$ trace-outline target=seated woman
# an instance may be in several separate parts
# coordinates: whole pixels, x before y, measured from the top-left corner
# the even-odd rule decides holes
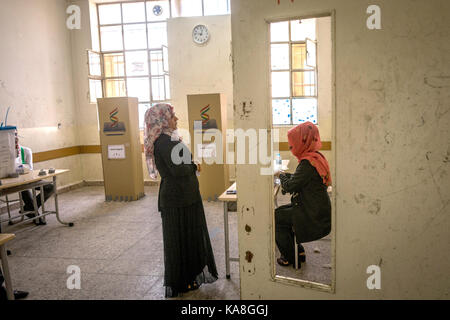
[[[282,257],[277,259],[278,264],[286,267],[295,261],[294,231],[299,245],[299,261],[305,262],[306,258],[304,248],[300,243],[314,241],[324,237],[331,232],[331,203],[326,188],[331,185],[331,176],[328,161],[319,151],[322,146],[318,129],[312,122],[306,122],[295,127],[288,131],[288,137],[289,147],[293,155],[298,159],[299,163],[294,174],[282,173],[275,173],[280,177],[282,192],[292,194],[291,203],[280,207],[275,210],[275,230],[276,242]]]

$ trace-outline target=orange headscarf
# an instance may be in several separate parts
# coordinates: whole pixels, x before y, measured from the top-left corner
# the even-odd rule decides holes
[[[289,130],[287,135],[292,154],[300,161],[306,159],[314,166],[319,174],[322,178],[325,185],[330,186],[332,182],[328,161],[326,159],[319,151],[322,145],[318,128],[312,122],[305,122]]]

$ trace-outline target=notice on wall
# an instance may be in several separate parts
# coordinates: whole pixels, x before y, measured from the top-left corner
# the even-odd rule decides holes
[[[126,158],[125,149],[125,145],[108,145],[108,159],[112,160],[117,159],[124,159]]]
[[[197,154],[198,158],[212,158],[216,157],[216,145],[215,143],[211,143],[209,144],[198,144],[197,147]]]

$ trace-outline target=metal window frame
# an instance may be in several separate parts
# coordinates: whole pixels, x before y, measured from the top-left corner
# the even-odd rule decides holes
[[[139,101],[139,104],[153,104],[162,101],[169,101],[167,92],[171,89],[166,87],[166,83],[164,80],[164,100],[155,100],[153,97],[152,78],[159,78],[170,77],[169,72],[163,72],[163,74],[153,75],[150,56],[152,51],[158,51],[162,53],[163,70],[165,61],[164,62],[163,46],[168,50],[168,46],[163,44],[161,48],[150,48],[149,41],[149,35],[148,26],[152,23],[156,23],[165,24],[166,30],[167,33],[167,19],[162,20],[150,21],[147,6],[148,0],[137,0],[135,1],[109,2],[101,3],[97,3],[97,11],[98,33],[100,45],[100,54],[102,58],[102,79],[103,96],[107,96],[106,83],[107,80],[124,80],[125,84],[126,96],[128,96],[129,90],[128,79],[137,78],[145,78],[149,80],[149,91],[150,101]],[[136,52],[138,51],[146,51],[148,67],[148,73],[145,75],[132,76],[128,74],[126,52]],[[125,42],[125,28],[129,25],[145,25],[146,43],[146,47],[139,49],[126,49]],[[103,50],[101,32],[102,27],[111,27],[113,26],[120,27],[122,32],[122,50]],[[105,77],[104,55],[108,54],[122,54],[124,63],[124,76]],[[123,5],[130,3],[143,3],[145,12],[145,21],[135,22],[124,22],[123,11],[124,13]],[[112,4],[119,5],[120,7],[121,22],[112,24],[101,24],[100,19],[100,7],[106,5],[110,5]],[[172,17],[172,0],[167,0],[169,9],[169,18]]]
[[[318,116],[319,112],[319,106],[318,102],[319,96],[318,82],[319,84],[318,74],[317,29],[317,22],[315,26],[316,32],[316,40],[308,39],[316,42],[316,67],[309,69],[292,69],[292,63],[293,59],[292,54],[292,48],[294,44],[305,44],[306,48],[306,39],[303,41],[292,41],[291,38],[292,22],[297,20],[308,19],[306,18],[299,19],[297,18],[292,18],[290,19],[284,19],[271,21],[267,21],[269,29],[269,61],[272,61],[272,52],[271,48],[273,44],[288,44],[289,56],[289,69],[282,69],[272,70],[272,65],[269,66],[270,80],[270,86],[272,89],[272,73],[279,72],[289,72],[289,97],[273,97],[270,93],[270,100],[271,110],[273,110],[273,100],[285,99],[289,99],[290,103],[290,124],[274,124],[272,118],[272,125],[281,127],[286,126],[294,126],[293,117],[293,99],[308,99],[315,98],[317,101],[317,126],[319,122]],[[293,96],[293,72],[314,72],[315,82],[314,89],[315,95],[311,96]],[[288,41],[271,41],[270,36],[270,27],[272,23],[276,23],[278,22],[288,22]],[[310,17],[316,19],[321,17]]]

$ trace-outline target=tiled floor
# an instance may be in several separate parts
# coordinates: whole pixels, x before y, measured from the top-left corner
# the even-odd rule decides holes
[[[127,203],[105,202],[103,187],[86,187],[60,195],[59,204],[62,220],[73,221],[76,225],[71,228],[59,224],[54,216],[47,217],[47,226],[39,226],[29,223],[23,226],[3,226],[3,232],[15,233],[17,237],[8,247],[13,253],[9,260],[15,289],[30,291],[29,299],[164,299],[163,278],[164,270],[161,220],[156,208],[157,194],[157,187],[146,187],[146,197],[139,201]],[[225,278],[223,219],[222,203],[216,202],[205,202],[205,211],[217,267],[219,272],[219,280],[212,284],[204,285],[197,291],[189,292],[179,299],[240,299],[238,263],[231,263],[231,280]],[[72,265],[77,266],[81,269],[81,289],[68,290],[67,285],[68,277],[67,268]],[[230,228],[231,256],[237,256],[237,220],[235,214],[230,214]],[[46,204],[48,210],[55,206],[51,198]]]
[[[146,197],[139,201],[125,203],[104,201],[104,187],[84,187],[59,196],[59,204],[62,220],[73,221],[76,225],[71,228],[59,224],[54,216],[47,217],[47,226],[36,226],[31,223],[21,226],[11,226],[3,225],[3,232],[15,233],[17,238],[10,243],[9,248],[13,253],[9,260],[15,289],[30,291],[29,299],[164,299],[163,277],[164,273],[162,232],[160,215],[157,211],[157,187],[146,187]],[[197,291],[189,292],[179,299],[240,299],[239,267],[237,262],[231,262],[231,280],[225,279],[225,265],[223,219],[223,208],[221,202],[204,202],[206,217],[213,249],[219,274],[219,280],[212,284],[204,285]],[[281,267],[277,265],[277,274],[290,277],[329,284],[331,280],[331,269],[327,268],[330,263],[330,237],[306,245],[307,261],[300,270],[295,270],[291,267]],[[230,231],[230,257],[238,257],[237,240],[237,214],[231,211],[229,215]],[[81,268],[81,289],[68,290],[67,285],[68,277],[67,268],[72,265]],[[53,210],[55,202],[51,199],[46,203],[47,209]],[[289,199],[279,198],[280,205]],[[320,253],[314,251],[315,247],[320,249]]]

